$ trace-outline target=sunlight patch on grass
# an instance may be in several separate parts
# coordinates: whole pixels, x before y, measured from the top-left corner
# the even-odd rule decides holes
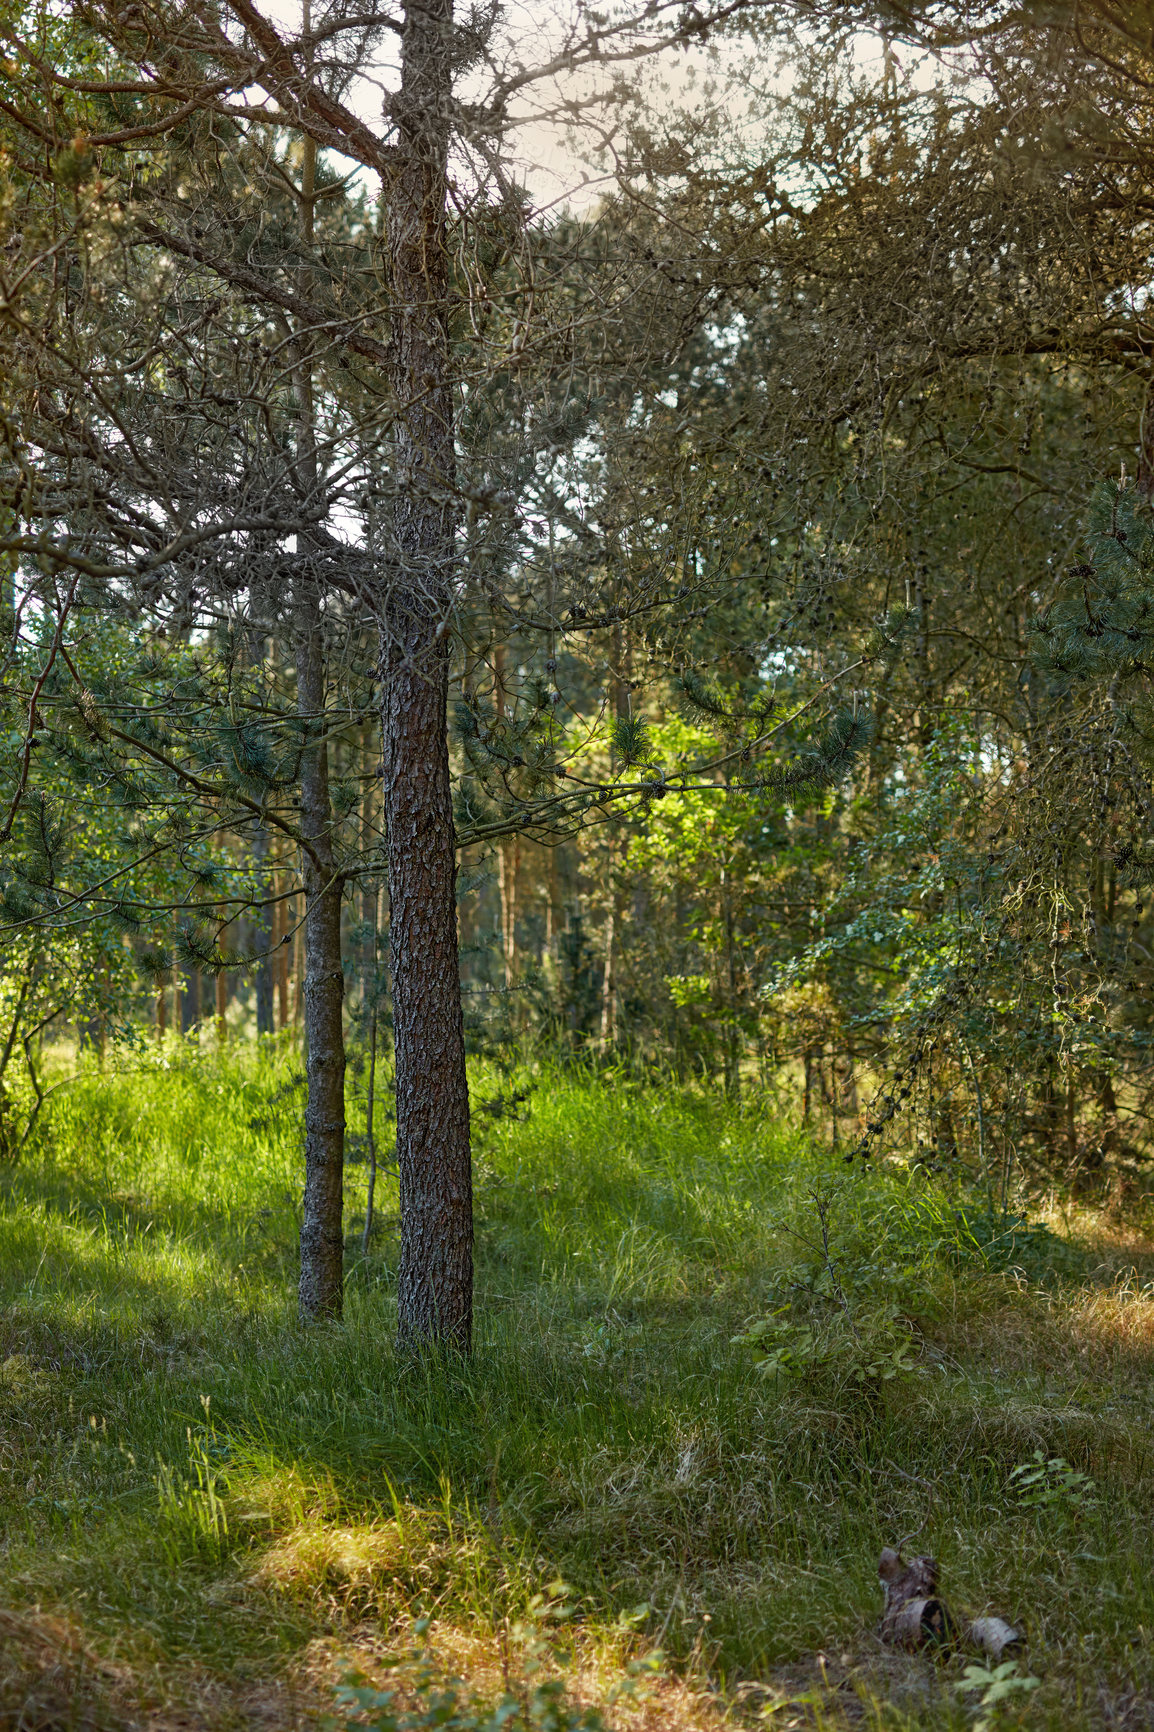
[[[386,1578],[390,1586],[410,1563],[410,1542],[396,1522],[379,1525],[335,1526],[314,1521],[300,1524],[261,1553],[251,1577],[254,1582],[303,1595],[333,1592],[343,1603],[354,1597],[363,1604],[368,1590]]]

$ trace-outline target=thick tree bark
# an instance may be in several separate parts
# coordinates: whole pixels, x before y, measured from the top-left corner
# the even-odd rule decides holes
[[[396,166],[385,184],[387,241],[394,312],[391,351],[396,407],[396,470],[401,489],[393,517],[394,578],[382,620],[382,751],[394,989],[397,1137],[401,1214],[398,1329],[402,1342],[438,1344],[467,1352],[471,1343],[473,1226],[468,1106],[456,925],[455,852],[447,744],[448,622],[453,600],[454,513],[450,502],[454,478],[453,396],[447,322],[448,270],[445,235],[447,155],[452,86],[452,0],[412,0],[405,12]]]
[[[312,1322],[340,1316],[343,1296],[343,1192],[345,1059],[342,1014],[344,987],[341,952],[341,910],[343,882],[336,868],[332,843],[327,750],[323,737],[325,699],[324,648],[319,611],[314,596],[305,594],[296,604],[296,647],[298,708],[309,734],[301,764],[301,832],[312,850],[302,852],[305,893],[305,1035],[308,1090],[305,1118],[305,1175],[298,1307],[303,1321]]]
[[[384,686],[385,785],[389,838],[390,937],[392,946],[397,1130],[401,1215],[401,1257],[398,1287],[398,1328],[402,1340],[438,1342],[467,1351],[471,1340],[472,1264],[472,1200],[468,1105],[456,929],[454,848],[445,728],[446,660],[438,654],[432,666],[391,666]]]

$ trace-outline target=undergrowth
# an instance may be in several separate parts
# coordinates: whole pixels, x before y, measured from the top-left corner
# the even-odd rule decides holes
[[[477,1115],[478,1346],[471,1364],[397,1360],[393,1346],[397,1188],[385,1170],[370,1253],[360,1254],[364,1170],[348,1169],[346,1319],[305,1333],[294,1318],[295,1245],[300,1178],[300,1061],[275,1041],[218,1055],[175,1042],[123,1071],[92,1072],[54,1097],[49,1139],[33,1161],[4,1170],[0,1210],[1,1724],[275,1725],[704,1727],[726,1715],[790,1725],[1093,1727],[1154,1724],[1154,1512],[1147,1458],[1154,1405],[1154,1294],[1142,1256],[1019,1218],[989,1219],[960,1188],[896,1165],[852,1172],[764,1112],[594,1073],[474,1074]],[[944,1592],[962,1611],[999,1613],[1026,1629],[1026,1655],[978,1689],[980,1664],[893,1655],[877,1642],[879,1549],[907,1536],[940,1559]]]

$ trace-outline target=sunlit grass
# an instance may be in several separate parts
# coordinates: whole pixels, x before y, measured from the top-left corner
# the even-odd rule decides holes
[[[332,1712],[332,1687],[351,1665],[404,1691],[415,1619],[429,1616],[432,1651],[483,1691],[500,1694],[515,1624],[544,1584],[561,1576],[577,1598],[577,1632],[565,1667],[573,1700],[609,1702],[621,1724],[689,1725],[733,1711],[912,1728],[969,1723],[949,1685],[958,1667],[885,1654],[876,1640],[878,1549],[908,1533],[941,1558],[948,1597],[1026,1622],[1037,1691],[1013,1704],[1007,1724],[1087,1728],[1154,1711],[1154,1543],[1147,1449],[1154,1409],[1154,1300],[1134,1233],[1118,1258],[1100,1229],[1084,1255],[1040,1236],[1001,1272],[971,1250],[943,1184],[894,1170],[854,1175],[765,1112],[592,1074],[542,1070],[515,1113],[498,1074],[478,1073],[478,1285],[477,1354],[470,1365],[398,1361],[393,1351],[396,1183],[383,1174],[372,1250],[360,1257],[364,1169],[348,1169],[348,1284],[344,1322],[305,1333],[294,1316],[301,1067],[287,1046],[205,1053],[177,1043],[61,1090],[47,1150],[5,1175],[0,1220],[0,1442],[9,1641],[14,1645],[0,1712],[63,1687],[113,1720],[186,1705],[211,1723],[241,1723],[258,1697],[266,1723]],[[767,1303],[774,1272],[814,1258],[816,1226],[807,1188],[837,1180],[836,1237],[847,1280],[893,1295],[919,1342],[918,1373],[859,1388],[826,1372],[764,1380],[731,1337]],[[1039,1447],[1095,1477],[1099,1501],[1084,1509],[1024,1510],[1008,1476]],[[647,1644],[666,1652],[665,1672],[618,1693]]]

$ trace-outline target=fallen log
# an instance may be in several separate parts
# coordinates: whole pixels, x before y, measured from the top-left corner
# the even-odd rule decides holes
[[[1022,1635],[1002,1618],[990,1615],[961,1624],[937,1593],[939,1574],[937,1560],[927,1555],[904,1560],[900,1549],[885,1547],[880,1555],[878,1574],[886,1601],[878,1630],[883,1642],[910,1649],[951,1647],[961,1642],[981,1650],[997,1663],[1007,1650],[1022,1643]]]

